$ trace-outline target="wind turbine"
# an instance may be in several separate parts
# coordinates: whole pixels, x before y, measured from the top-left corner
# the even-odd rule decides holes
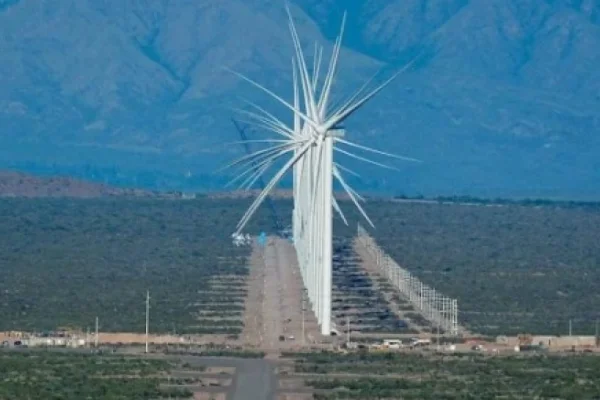
[[[323,48],[315,47],[312,72],[310,72],[290,10],[286,7],[295,54],[292,60],[293,90],[293,100],[289,102],[257,82],[237,72],[231,71],[237,76],[270,96],[293,113],[293,125],[289,126],[261,106],[248,101],[251,111],[239,110],[240,113],[248,117],[258,126],[275,133],[280,138],[261,141],[271,146],[240,158],[226,167],[239,166],[244,170],[233,181],[246,178],[240,187],[248,188],[279,160],[285,156],[290,157],[275,174],[247,210],[237,225],[237,232],[241,232],[264,200],[287,172],[293,170],[293,232],[298,261],[305,286],[323,335],[331,335],[332,209],[337,212],[347,225],[347,221],[333,194],[333,179],[336,179],[369,224],[374,226],[360,203],[363,199],[346,181],[342,173],[350,171],[332,160],[334,151],[356,159],[386,168],[394,168],[355,154],[349,149],[356,149],[409,161],[419,161],[415,159],[395,155],[367,147],[347,140],[341,124],[389,84],[392,80],[411,66],[414,60],[382,83],[367,91],[370,80],[345,102],[334,108],[331,104],[331,93],[337,71],[346,18],[344,14],[339,35],[336,39],[325,76],[321,83],[320,76]]]

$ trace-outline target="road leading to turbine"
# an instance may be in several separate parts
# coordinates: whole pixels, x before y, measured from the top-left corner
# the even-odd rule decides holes
[[[303,285],[298,267],[295,250],[290,242],[280,238],[270,237],[265,247],[255,244],[253,248],[246,306],[245,327],[242,336],[245,343],[269,351],[283,350],[302,346],[302,313]],[[305,345],[310,345],[321,339],[318,328],[318,324],[309,304],[306,301],[304,316]],[[284,337],[283,342],[279,337]]]

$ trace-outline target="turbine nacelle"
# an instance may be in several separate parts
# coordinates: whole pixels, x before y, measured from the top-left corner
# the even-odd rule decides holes
[[[326,135],[329,137],[333,137],[334,139],[341,138],[345,137],[345,129],[342,127],[335,127],[327,131]]]

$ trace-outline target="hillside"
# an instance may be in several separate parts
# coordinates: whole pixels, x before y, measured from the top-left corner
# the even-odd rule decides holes
[[[376,70],[396,68],[417,55],[419,62],[348,123],[348,135],[360,142],[424,159],[422,166],[398,164],[402,172],[394,174],[368,167],[361,172],[363,189],[390,193],[467,194],[482,196],[512,196],[589,198],[598,196],[600,136],[600,0],[360,0],[350,3],[339,0],[294,0],[291,7],[307,50],[316,41],[331,40],[338,28],[343,8],[350,7],[341,75],[336,84],[342,96],[358,86]],[[78,176],[98,179],[85,171],[111,168],[119,171],[107,177],[133,184],[147,181],[147,187],[177,189],[219,188],[225,177],[211,175],[218,165],[242,152],[241,146],[222,145],[239,139],[230,122],[233,107],[243,107],[242,97],[263,102],[264,98],[222,68],[236,69],[289,96],[291,48],[282,1],[266,0],[148,1],[125,2],[114,0],[4,0],[0,2],[0,144],[0,166],[56,173],[76,170]],[[181,179],[188,172],[203,179]],[[274,112],[284,116],[284,111],[274,106]]]
[[[39,177],[17,172],[4,170],[0,170],[0,197],[25,197],[30,198],[45,197],[93,198],[104,197],[112,197],[116,196],[123,197],[158,197],[159,194],[137,189],[125,189],[113,187],[107,185],[82,181],[65,177]],[[167,195],[159,195],[163,197]]]

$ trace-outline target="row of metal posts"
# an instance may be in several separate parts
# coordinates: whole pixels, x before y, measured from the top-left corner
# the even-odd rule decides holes
[[[363,227],[359,223],[357,234],[359,241],[374,259],[377,267],[389,280],[409,301],[422,315],[436,327],[451,335],[458,335],[459,331],[458,320],[458,309],[457,300],[443,295],[434,289],[423,283],[409,272],[400,266],[376,244],[374,240]]]

